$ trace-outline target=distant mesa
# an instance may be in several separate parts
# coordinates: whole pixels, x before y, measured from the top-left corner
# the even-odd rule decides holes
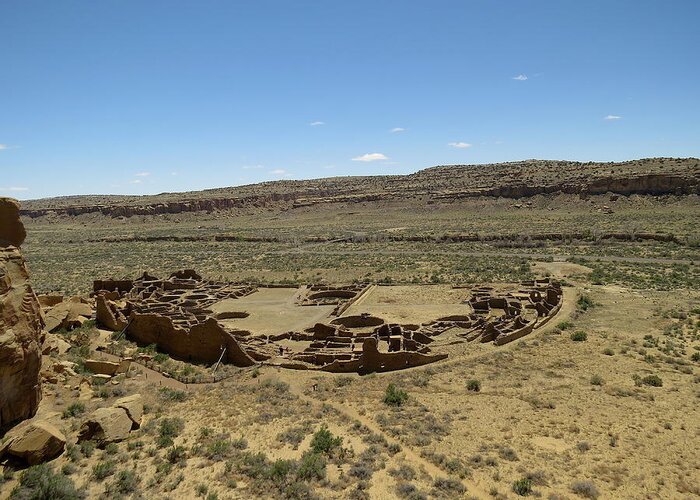
[[[408,175],[349,177],[296,181],[288,180],[186,193],[168,193],[152,196],[75,196],[29,201],[24,204],[20,215],[32,218],[47,216],[71,217],[86,214],[95,214],[110,217],[146,216],[200,212],[275,209],[289,210],[330,203],[355,203],[423,199],[430,203],[484,197],[499,197],[515,199],[560,193],[584,196],[609,193],[620,195],[683,195],[700,194],[700,160],[693,158],[653,158],[613,163],[530,160],[486,165],[453,165],[433,167]]]

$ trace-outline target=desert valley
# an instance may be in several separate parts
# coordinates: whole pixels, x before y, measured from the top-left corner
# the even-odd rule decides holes
[[[651,158],[618,163],[531,160],[498,164],[437,166],[408,175],[338,177],[300,181],[287,180],[203,191],[141,196],[77,196],[0,202],[0,498],[520,498],[698,498],[700,492],[700,170],[698,158]]]

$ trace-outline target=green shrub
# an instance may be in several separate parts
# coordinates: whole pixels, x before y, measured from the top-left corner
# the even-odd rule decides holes
[[[73,463],[69,462],[63,465],[61,469],[61,473],[67,476],[71,475],[77,471],[77,468]]]
[[[307,451],[302,455],[297,472],[297,477],[302,480],[323,479],[326,475],[326,462],[321,454],[311,451]]]
[[[532,481],[527,478],[523,478],[518,480],[513,483],[512,488],[513,492],[520,496],[529,496],[532,492]]]
[[[105,461],[97,464],[93,466],[92,471],[92,477],[97,480],[100,481],[113,474],[114,474],[116,468],[114,462],[110,461]]]
[[[188,395],[185,391],[178,390],[165,387],[159,389],[161,398],[165,400],[177,402],[182,402],[186,400]]]
[[[570,336],[571,340],[577,342],[586,341],[587,339],[587,333],[583,331],[575,331],[577,332],[573,332]]]
[[[310,444],[311,448],[314,453],[319,453],[328,454],[335,448],[341,446],[342,442],[342,437],[336,437],[329,431],[325,425],[322,425],[320,429],[314,434]]]
[[[469,391],[476,392],[480,392],[480,390],[481,386],[479,381],[474,379],[467,381],[467,390]]]
[[[173,438],[178,437],[184,428],[184,421],[180,418],[176,417],[170,418],[166,418],[160,419],[158,431],[159,435],[156,439],[156,442],[159,448],[166,448],[173,445]]]
[[[272,463],[268,471],[268,478],[274,481],[281,481],[285,479],[295,469],[296,465],[295,461],[291,460],[279,459]]]
[[[89,440],[88,441],[84,441],[80,442],[79,447],[80,445],[80,450],[84,457],[88,458],[92,456],[93,453],[96,446],[94,442]]]
[[[222,438],[220,439],[216,439],[209,443],[206,448],[205,454],[209,459],[217,461],[223,460],[229,453],[232,447],[229,438]]]
[[[397,407],[402,405],[406,402],[408,398],[408,394],[404,390],[396,388],[395,384],[389,384],[386,390],[384,399],[384,403],[390,406],[395,406]]]
[[[198,497],[203,497],[207,494],[208,490],[208,486],[202,483],[201,483],[196,486],[195,490]]]
[[[317,498],[313,493],[313,489],[305,483],[301,481],[295,481],[285,487],[284,492],[284,498],[292,500],[307,500]]]
[[[187,453],[184,446],[174,446],[168,450],[167,455],[166,453],[166,458],[170,464],[184,463],[187,457]]]
[[[647,375],[641,379],[641,382],[646,385],[654,387],[661,387],[663,386],[663,382],[661,378],[657,375]]]
[[[249,477],[255,479],[263,477],[267,474],[268,464],[268,460],[265,454],[260,452],[256,453],[246,452],[242,452],[240,456],[240,461],[237,465],[240,472]]]
[[[563,321],[558,324],[556,328],[562,331],[564,331],[573,328],[574,324],[572,322],[568,321]]]
[[[111,455],[118,453],[119,449],[117,443],[111,443],[107,444],[104,450],[106,454]]]
[[[117,493],[125,495],[136,491],[140,480],[133,470],[121,470],[116,476],[113,482],[109,485],[108,490],[111,493]]]
[[[75,417],[85,412],[85,405],[81,402],[74,402],[64,410],[62,416],[65,420],[65,418]]]
[[[41,500],[45,499],[50,500],[75,500],[84,498],[86,494],[81,490],[77,489],[71,479],[59,473],[55,473],[50,465],[46,464],[40,464],[27,469],[21,474],[18,485],[11,493],[10,498],[18,500]]]
[[[590,382],[592,385],[601,386],[605,383],[604,382],[603,378],[599,375],[595,374],[591,377]]]
[[[167,362],[170,358],[168,354],[159,352],[153,356],[153,360],[158,363],[163,363]]]
[[[588,295],[584,294],[578,297],[577,304],[577,308],[581,311],[586,311],[596,306],[597,305]]]
[[[248,444],[246,439],[244,437],[240,437],[231,441],[231,446],[235,449],[239,450],[243,450],[247,448]]]

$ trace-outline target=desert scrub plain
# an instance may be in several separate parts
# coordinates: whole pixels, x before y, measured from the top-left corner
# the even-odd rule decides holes
[[[99,448],[88,442],[69,445],[67,451],[52,463],[24,470],[4,469],[2,497],[28,498],[51,476],[51,488],[75,489],[78,496],[114,498],[516,498],[527,496],[546,498],[693,498],[700,494],[698,449],[700,380],[700,293],[631,290],[615,285],[592,285],[575,281],[581,265],[562,263],[541,263],[544,269],[568,281],[565,306],[553,322],[529,336],[505,346],[455,344],[447,360],[416,369],[362,376],[286,370],[272,367],[229,368],[228,379],[211,384],[183,384],[142,366],[106,385],[89,378],[76,386],[46,383],[41,415],[56,422],[72,443],[84,415],[127,394],[141,393],[146,401],[142,426],[124,441]],[[78,365],[105,334],[90,324],[76,331],[58,333],[73,345],[69,355]]]
[[[91,213],[72,217],[49,215],[36,218],[23,217],[29,234],[24,250],[38,291],[88,292],[92,279],[130,276],[142,270],[161,275],[175,268],[192,267],[207,275],[235,281],[294,283],[352,281],[407,283],[477,283],[481,281],[514,281],[532,276],[529,269],[536,261],[583,259],[595,269],[595,280],[646,288],[697,288],[699,284],[696,262],[700,262],[700,203],[695,196],[594,196],[585,201],[574,195],[538,195],[526,200],[484,198],[429,204],[403,200],[353,203],[331,203],[301,208],[254,208],[205,212],[114,217]],[[658,234],[671,241],[641,240],[639,234]]]
[[[209,498],[544,498],[548,499],[611,498],[683,499],[700,497],[700,270],[700,205],[697,194],[528,194],[529,188],[578,185],[593,177],[616,186],[616,178],[638,168],[651,175],[681,172],[697,183],[697,160],[653,159],[630,164],[578,164],[570,171],[563,162],[537,162],[475,170],[444,167],[408,176],[352,179],[334,179],[265,184],[183,195],[172,193],[151,197],[80,197],[31,202],[23,219],[29,236],[22,248],[37,292],[89,293],[93,279],[135,277],[145,270],[160,277],[180,268],[193,268],[206,277],[242,282],[295,284],[364,282],[401,285],[401,293],[431,294],[458,285],[505,283],[549,275],[564,283],[564,307],[544,328],[506,345],[443,342],[448,359],[419,368],[362,376],[285,369],[262,365],[246,368],[223,366],[213,375],[211,366],[183,362],[85,323],[80,329],[48,334],[71,344],[68,353],[44,355],[45,367],[69,360],[76,376],[46,376],[39,415],[66,433],[66,452],[48,464],[24,469],[5,462],[0,471],[0,498]],[[85,415],[135,393],[145,401],[142,425],[124,440],[101,447],[90,441],[76,442]],[[138,356],[132,370],[107,382],[85,371],[87,357]],[[524,196],[480,196],[493,186],[525,190]],[[201,203],[201,209],[169,213],[167,203]],[[379,292],[374,311],[397,306]]]

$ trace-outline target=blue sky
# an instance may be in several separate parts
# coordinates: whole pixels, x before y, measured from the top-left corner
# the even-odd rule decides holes
[[[4,0],[0,6],[0,194],[24,199],[86,193],[142,194],[218,187],[285,178],[299,179],[343,175],[407,173],[438,164],[481,163],[527,159],[621,160],[653,156],[700,156],[700,1],[625,0],[323,1],[148,1],[138,0],[62,1]]]

